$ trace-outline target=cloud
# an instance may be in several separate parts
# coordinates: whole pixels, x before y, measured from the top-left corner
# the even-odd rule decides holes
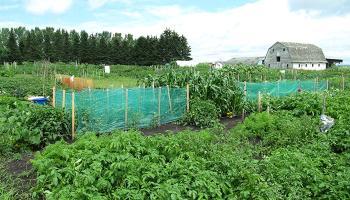
[[[13,4],[11,5],[0,5],[0,11],[5,11],[18,8],[21,6],[18,4]]]
[[[101,7],[108,3],[117,2],[126,4],[130,4],[131,2],[131,0],[88,0],[89,7],[92,9],[96,9]]]
[[[47,13],[61,14],[68,10],[71,6],[73,2],[72,0],[27,0],[26,3],[26,10],[31,13],[39,15]]]
[[[318,1],[310,0],[289,0],[289,5],[292,11],[297,11],[316,12],[320,15],[338,15],[349,14],[350,12],[350,0],[316,0]]]

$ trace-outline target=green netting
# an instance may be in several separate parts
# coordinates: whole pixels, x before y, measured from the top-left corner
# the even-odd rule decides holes
[[[142,128],[155,126],[175,121],[183,116],[186,110],[186,90],[181,88],[170,88],[165,87],[161,88],[140,88],[118,89],[110,89],[104,90],[100,89],[86,90],[78,92],[75,92],[75,109],[77,124],[77,131],[80,132],[86,131],[103,132],[110,132],[116,129],[125,128]],[[67,91],[65,97],[65,103],[64,107],[67,112],[71,112],[72,104],[72,96],[71,91]],[[62,106],[63,93],[61,89],[56,92],[56,107]]]
[[[259,93],[277,97],[284,96],[294,93],[297,93],[299,88],[303,91],[322,91],[327,89],[327,85],[326,81],[323,81],[317,82],[313,80],[300,81],[298,80],[284,80],[282,81],[272,82],[250,83],[246,83],[246,90],[247,98],[248,100],[252,100],[257,99]],[[244,85],[245,83],[240,82],[239,85],[241,89],[244,89]]]

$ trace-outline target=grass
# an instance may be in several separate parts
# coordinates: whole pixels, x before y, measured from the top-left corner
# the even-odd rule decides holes
[[[137,78],[118,76],[114,76],[116,77],[107,77],[99,79],[100,78],[95,78],[93,79],[94,85],[97,88],[121,88],[122,86],[125,87],[136,87],[137,85]]]

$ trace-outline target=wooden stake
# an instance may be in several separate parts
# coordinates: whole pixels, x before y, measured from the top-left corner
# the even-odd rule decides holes
[[[125,129],[129,128],[128,127],[127,122],[128,124],[128,89],[125,89]]]
[[[244,101],[246,101],[247,89],[247,84],[245,80],[244,82]],[[242,121],[244,121],[245,117],[245,108],[243,108],[242,111]]]
[[[56,93],[56,89],[54,86],[52,89],[52,105],[55,109],[56,105],[55,99]]]
[[[189,112],[190,107],[189,103],[190,97],[189,85],[187,82],[186,89],[186,106],[187,104],[186,109],[187,107],[187,112]]]
[[[240,79],[240,76],[238,72],[237,76],[237,80],[239,83]]]
[[[261,93],[259,90],[258,95],[258,112],[261,112],[262,108],[261,107]]]
[[[168,85],[167,86],[168,99],[169,105],[169,109],[171,113],[172,111],[172,106],[170,93],[170,89]]]
[[[344,92],[345,88],[345,81],[344,74],[342,74],[342,89]]]
[[[159,122],[159,126],[161,123],[161,87],[159,87],[158,94],[158,112]]]
[[[72,140],[76,139],[75,138],[75,95],[73,90],[72,92]]]
[[[62,108],[65,108],[66,95],[66,91],[64,90],[62,90]]]
[[[326,83],[326,90],[329,90],[329,80],[327,78]]]

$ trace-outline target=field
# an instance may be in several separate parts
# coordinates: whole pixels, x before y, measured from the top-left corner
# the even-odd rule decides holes
[[[0,199],[350,199],[350,128],[349,124],[350,116],[350,70],[346,68],[333,68],[320,72],[287,70],[283,73],[277,70],[256,66],[228,66],[220,70],[214,70],[203,64],[196,68],[181,68],[174,66],[157,66],[149,67],[116,65],[111,67],[111,74],[104,74],[102,67],[91,65],[81,65],[77,66],[60,63],[24,63],[24,65],[0,67]],[[168,86],[172,88],[185,88],[189,85],[190,96],[189,109],[183,117],[171,125],[182,131],[165,130],[161,128],[120,130],[115,130],[109,133],[82,132],[72,141],[72,116],[60,108],[35,105],[24,100],[31,95],[52,96],[52,87],[67,89],[57,78],[57,74],[84,78],[93,80],[95,88],[109,89],[113,88],[152,87]],[[295,92],[282,97],[265,94],[259,99],[247,99],[244,91],[239,86],[238,82],[253,82],[259,84],[282,80],[311,80],[314,85],[325,80],[328,89]],[[321,113],[335,119],[335,124],[325,132],[320,119]],[[231,125],[223,124],[223,119]]]

